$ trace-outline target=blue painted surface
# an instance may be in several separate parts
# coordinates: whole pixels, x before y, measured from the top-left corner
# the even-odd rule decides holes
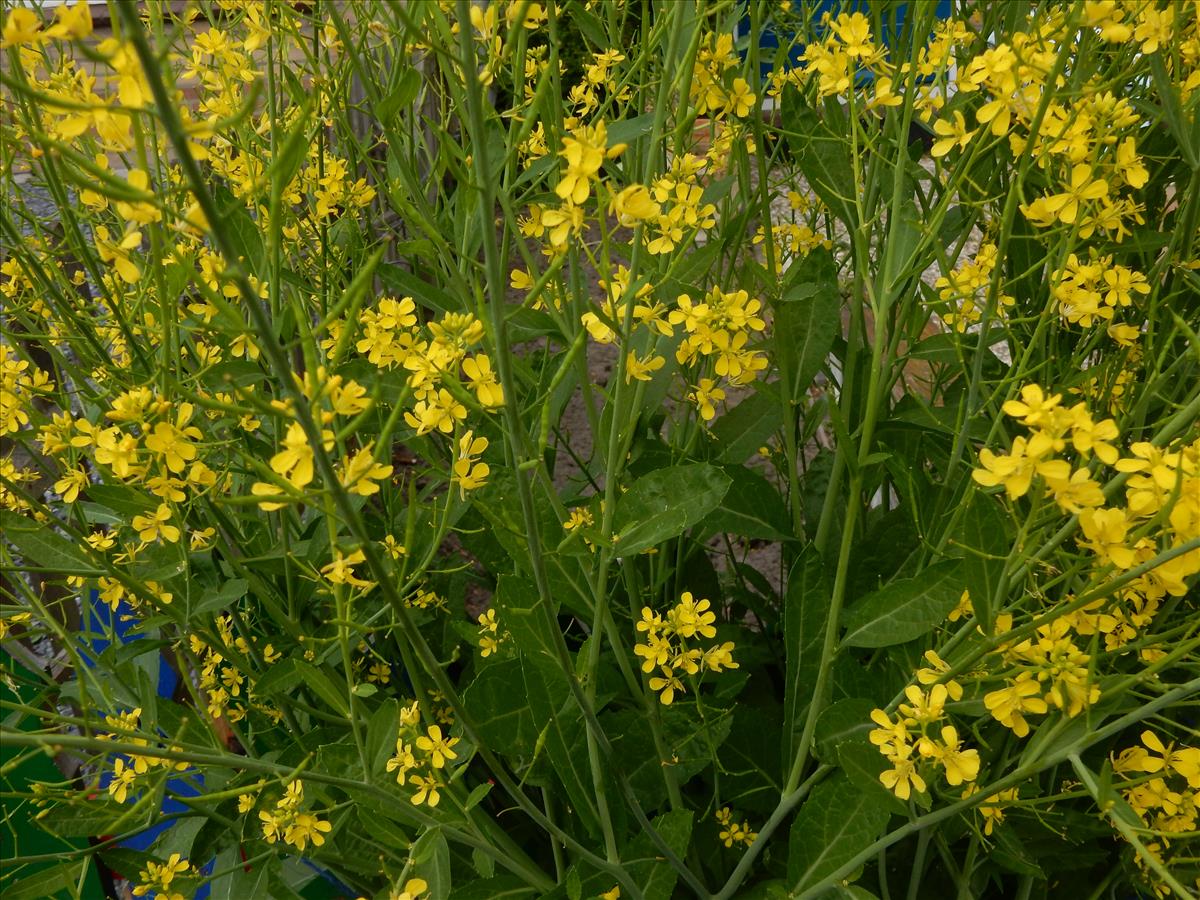
[[[820,32],[820,21],[826,12],[834,16],[842,12],[859,12],[871,17],[871,0],[820,0],[815,5],[793,0],[793,7],[800,12],[807,5],[813,10],[812,19]],[[775,57],[781,45],[780,35],[773,26],[768,26],[759,34],[758,45],[761,49],[759,77],[761,81],[766,81],[776,66]],[[884,15],[882,33],[875,36],[887,46],[892,46],[903,27],[907,15],[908,3],[894,5],[894,28],[892,15]],[[788,69],[799,66],[805,48],[803,44],[796,44],[789,49],[784,67]],[[950,19],[952,12],[952,0],[936,0],[936,17],[941,20]],[[748,12],[738,23],[738,35],[748,35],[752,27]],[[861,84],[868,83],[874,79],[873,73],[861,70],[856,80]],[[782,45],[790,44],[795,36],[794,32],[784,32]],[[918,2],[931,2],[931,0],[918,0]]]
[[[110,632],[117,641],[123,644],[142,639],[144,635],[131,632],[137,623],[132,607],[124,600],[119,602],[115,611],[99,598],[99,591],[93,590],[89,592],[87,640],[81,654],[86,666],[93,667],[98,656],[112,644],[107,636]],[[159,659],[157,691],[159,697],[172,698],[178,685],[178,675],[160,654]]]

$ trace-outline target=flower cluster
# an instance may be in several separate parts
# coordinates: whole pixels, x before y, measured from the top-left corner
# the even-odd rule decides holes
[[[1003,485],[1012,500],[1027,494],[1037,478],[1062,511],[1079,517],[1078,547],[1089,552],[1098,573],[1109,567],[1122,572],[1150,562],[1162,553],[1200,537],[1200,441],[1162,448],[1145,441],[1134,442],[1124,457],[1117,444],[1120,435],[1113,420],[1094,421],[1083,403],[1068,407],[1062,404],[1062,394],[1047,394],[1039,385],[1025,385],[1018,400],[1008,401],[1002,409],[1030,430],[1030,437],[1016,437],[1009,453],[997,455],[986,449],[980,451],[981,469],[974,470],[973,479],[986,486]],[[1053,656],[1087,660],[1064,635],[1066,625],[1080,635],[1104,634],[1107,649],[1114,650],[1132,641],[1152,620],[1165,596],[1181,597],[1187,592],[1186,580],[1200,570],[1200,551],[1193,550],[1175,555],[1134,578],[1112,597],[1099,599],[1049,625],[1042,626],[1038,642],[1049,641],[1058,648]],[[1126,476],[1124,504],[1111,506],[1095,477],[1097,461]],[[1012,685],[1004,696],[1004,709],[1026,704],[1033,712],[1042,701],[1035,698],[1039,691],[1026,680]],[[1081,695],[1077,685],[1070,703],[1057,693],[1044,699],[1060,708],[1077,711]],[[1074,451],[1076,463],[1057,456]],[[1143,526],[1158,523],[1149,531]]]
[[[736,822],[732,810],[728,807],[722,807],[716,811],[715,817],[721,828],[719,838],[727,849],[738,843],[749,847],[758,836],[756,832],[752,831],[747,821]]]
[[[502,629],[496,617],[496,610],[489,609],[480,614],[478,621],[479,631],[478,645],[481,657],[486,658],[496,653],[502,643],[506,642],[509,638],[508,632]]]
[[[272,845],[281,839],[302,853],[308,844],[319,847],[325,843],[325,835],[333,829],[331,823],[318,817],[310,812],[300,810],[304,800],[303,782],[293,779],[272,810],[260,810],[259,814],[264,838]]]
[[[979,751],[964,746],[945,709],[947,701],[962,699],[962,684],[952,679],[940,682],[948,666],[932,651],[927,651],[926,658],[930,665],[917,671],[918,684],[910,684],[905,691],[906,702],[898,704],[895,720],[883,709],[872,710],[871,719],[878,727],[870,732],[869,739],[893,767],[880,773],[880,782],[902,800],[908,800],[913,790],[923,793],[927,790],[927,776],[932,769],[941,768],[948,785],[955,786],[976,781],[980,767]]]
[[[1159,863],[1170,864],[1187,853],[1184,837],[1195,834],[1200,816],[1200,748],[1178,745],[1174,741],[1165,741],[1151,729],[1140,734],[1141,744],[1128,747],[1112,758],[1112,768],[1122,797],[1141,822],[1157,839],[1146,842],[1145,847]],[[1139,854],[1134,860],[1160,896],[1170,896],[1170,890]]]
[[[410,798],[413,805],[438,806],[445,782],[444,771],[447,761],[457,760],[458,755],[453,748],[461,739],[444,735],[439,725],[431,725],[422,731],[420,704],[418,700],[401,709],[395,755],[387,761],[387,772],[394,772],[397,784],[415,789]]]
[[[942,321],[960,333],[966,332],[970,326],[978,324],[987,305],[997,259],[997,249],[994,243],[986,242],[981,244],[973,258],[964,262],[947,274],[938,278],[934,286],[939,291],[939,300],[949,308],[941,314]],[[994,316],[1002,318],[1015,301],[1011,296],[1000,294],[996,300]]]
[[[662,704],[670,705],[677,694],[686,693],[680,675],[697,676],[708,670],[715,673],[739,667],[732,657],[734,642],[712,643],[706,648],[700,645],[700,639],[711,640],[716,637],[715,613],[710,610],[710,602],[706,599],[695,600],[690,592],[683,592],[679,603],[668,612],[665,619],[646,606],[635,629],[643,635],[644,643],[635,644],[634,653],[642,659],[642,673],[659,672],[648,680],[650,689],[658,693]]]
[[[132,894],[136,897],[143,897],[153,893],[153,900],[184,900],[184,895],[180,892],[172,889],[172,884],[177,876],[184,874],[189,870],[191,864],[178,853],[172,853],[166,862],[160,863],[151,860],[140,873],[137,886],[133,888]]]
[[[226,718],[231,722],[238,722],[246,716],[249,705],[267,713],[267,708],[249,701],[250,687],[242,671],[226,654],[231,651],[245,659],[252,653],[251,643],[240,635],[235,635],[232,618],[228,615],[218,615],[214,620],[216,642],[225,652],[209,644],[200,636],[194,633],[188,635],[189,649],[199,662],[199,687],[207,702],[207,711],[213,719]],[[259,637],[252,636],[255,651],[268,666],[276,662],[283,656],[270,642],[258,647]]]
[[[126,754],[117,756],[113,759],[111,776],[107,788],[108,794],[119,803],[125,803],[136,784],[136,779],[156,768],[179,771],[185,770],[188,765],[158,755]],[[141,707],[122,713],[105,716],[105,724],[116,731],[100,733],[100,739],[146,747],[150,746],[149,739],[130,733],[139,731],[142,712]]]

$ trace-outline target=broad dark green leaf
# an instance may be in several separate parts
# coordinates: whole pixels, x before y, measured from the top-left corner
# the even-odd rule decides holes
[[[660,851],[646,834],[639,834],[622,855],[627,859],[640,861],[629,863],[630,874],[641,885],[645,900],[671,900],[679,874],[661,855]],[[686,856],[693,825],[693,813],[689,810],[676,810],[664,813],[653,819],[651,824],[671,850],[681,859]]]
[[[847,741],[865,739],[868,731],[876,727],[870,719],[870,714],[877,704],[872,700],[861,698],[846,698],[831,704],[822,711],[818,718],[814,735],[815,747],[818,758],[828,763],[836,762],[837,746]]]
[[[445,837],[440,828],[431,828],[419,837],[413,844],[410,850],[414,874],[427,882],[431,900],[447,900],[451,895],[451,878],[450,851]]]
[[[47,569],[54,572],[83,573],[99,571],[90,561],[85,553],[68,540],[51,529],[18,515],[6,511],[0,515],[0,537],[11,545],[30,567]]]
[[[843,774],[837,773],[815,787],[797,815],[790,832],[788,863],[788,880],[793,896],[822,881],[871,845],[887,825],[890,813],[871,796],[865,794]]]
[[[72,897],[81,879],[81,871],[91,863],[90,858],[79,861],[66,862],[52,867],[40,869],[33,874],[18,880],[0,877],[0,894],[6,900],[43,900],[50,897]],[[29,871],[28,867],[17,871]]]
[[[266,890],[272,871],[278,867],[278,861],[271,858],[260,860],[247,871],[247,866],[236,864],[242,862],[239,850],[235,848],[218,854],[216,870],[226,873],[212,881],[210,897],[214,900],[241,900],[245,898],[266,896]]]
[[[396,742],[399,732],[399,702],[392,697],[384,700],[371,716],[367,727],[366,750],[367,761],[371,767],[371,776],[384,770],[388,759],[394,755]]]
[[[860,735],[858,739],[845,741],[838,745],[834,759],[840,765],[846,776],[859,791],[873,798],[880,805],[899,815],[905,815],[908,810],[907,805],[883,785],[878,776],[892,766],[879,750],[866,739],[865,735]],[[919,794],[914,791],[913,796],[919,803],[923,801],[927,805],[929,797],[928,793]]]
[[[214,197],[216,201],[222,226],[234,248],[236,257],[245,262],[247,273],[253,275],[262,275],[264,256],[264,246],[259,226],[247,211],[245,203],[235,197],[227,188],[219,186],[214,189]]]
[[[777,393],[772,385],[759,385],[755,392],[713,422],[712,432],[717,442],[717,459],[725,464],[741,465],[754,455],[782,425],[782,411]]]
[[[1009,522],[996,498],[979,492],[973,492],[969,505],[948,544],[952,552],[960,550],[963,558],[963,587],[969,590],[977,621],[987,633],[991,633],[994,615],[992,601],[1001,581],[1010,547]]]
[[[264,696],[289,691],[302,683],[305,675],[299,666],[299,660],[291,657],[286,657],[273,665],[260,677],[255,681],[255,692]]]
[[[662,468],[636,480],[627,492],[618,500],[614,524],[617,554],[631,556],[653,547],[664,541],[682,534],[690,527],[700,522],[720,504],[731,484],[729,477],[714,466],[700,463]]]
[[[522,662],[518,657],[495,662],[482,667],[471,684],[464,693],[463,702],[474,721],[483,740],[490,746],[511,759],[527,760],[531,757],[540,732],[536,725],[526,696]]]
[[[786,587],[784,614],[786,661],[786,678],[784,692],[783,760],[788,764],[794,757],[794,743],[802,728],[805,712],[811,699],[816,680],[832,588],[817,550],[810,543],[792,564]]]
[[[540,608],[542,601],[533,581],[513,575],[501,575],[498,580],[494,603],[501,628],[509,632],[517,650],[523,653],[546,658],[553,662],[557,659],[556,647],[557,635],[551,632],[557,611],[557,606],[551,610],[548,620]]]
[[[193,603],[188,615],[188,619],[198,619],[222,611],[247,594],[248,582],[242,579],[233,579],[223,584],[220,588],[210,591],[202,591],[199,597]]]
[[[455,900],[523,900],[536,894],[536,891],[515,875],[500,875],[493,878],[471,882],[455,888]]]
[[[847,152],[846,139],[831,129],[815,110],[808,106],[802,94],[790,85],[784,92],[781,105],[782,128],[802,172],[813,189],[834,215],[849,227],[853,227],[857,217],[854,210],[854,179]],[[828,115],[835,117],[841,113],[832,105]]]
[[[720,506],[704,520],[704,534],[727,533],[752,538],[779,541],[791,539],[791,524],[787,508],[778,489],[758,473],[740,466],[729,466],[724,469],[732,484]]]
[[[851,608],[844,619],[846,634],[842,642],[845,646],[877,648],[903,643],[924,635],[943,622],[959,601],[963,587],[963,566],[961,560],[947,560],[928,567],[917,577],[895,581],[862,599]]]
[[[380,263],[375,272],[386,290],[404,296],[409,296],[418,304],[432,311],[440,313],[460,311],[461,306],[442,290],[394,264]]]
[[[53,806],[38,819],[38,824],[51,833],[63,837],[94,837],[135,830],[149,823],[152,810],[148,805],[137,812],[132,804],[123,805],[102,796],[88,802],[87,807],[69,804]]]
[[[801,403],[813,379],[823,364],[841,327],[840,304],[835,265],[828,251],[818,248],[791,266],[787,274],[787,281],[779,301],[774,306],[774,338],[781,385],[785,400],[797,405]]]
[[[544,735],[544,747],[554,775],[565,787],[567,804],[564,812],[567,819],[577,817],[588,833],[594,836],[599,834],[599,814],[595,805],[593,785],[590,772],[584,720],[573,698],[565,675],[554,660],[544,657],[525,657],[523,665],[525,695],[539,735]]]

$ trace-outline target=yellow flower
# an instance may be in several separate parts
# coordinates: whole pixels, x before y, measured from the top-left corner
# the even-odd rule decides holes
[[[179,405],[175,423],[161,421],[156,423],[153,430],[145,436],[145,447],[164,459],[164,463],[170,472],[183,472],[187,462],[196,458],[197,451],[191,442],[202,438],[202,434],[198,428],[187,425],[193,413],[193,404],[184,402]]]
[[[420,805],[425,804],[431,807],[436,807],[440,800],[440,795],[437,789],[439,785],[436,778],[433,774],[429,776],[413,775],[410,780],[419,790],[410,798],[413,805]]]
[[[1079,515],[1079,523],[1086,539],[1077,542],[1082,546],[1095,552],[1102,561],[1110,562],[1119,569],[1127,569],[1135,565],[1134,551],[1125,544],[1129,524],[1125,510],[1118,508],[1108,509],[1083,509]]]
[[[393,470],[393,465],[376,463],[372,451],[372,444],[357,451],[354,456],[343,459],[340,481],[351,493],[363,496],[370,496],[379,492],[380,488],[375,482],[389,477]]]
[[[965,119],[962,113],[956,110],[953,113],[953,123],[948,122],[944,119],[938,119],[934,124],[934,131],[939,139],[932,146],[931,155],[936,158],[944,156],[957,144],[960,149],[965,149],[976,131],[967,129]]]
[[[661,206],[655,201],[646,187],[642,185],[631,185],[618,193],[610,203],[609,210],[622,226],[629,227],[656,217],[661,213]]]
[[[1080,164],[1073,167],[1068,190],[1043,198],[1043,206],[1046,211],[1057,216],[1058,220],[1066,224],[1075,223],[1081,203],[1106,198],[1108,191],[1107,181],[1102,178],[1094,178],[1092,166],[1084,164]]]
[[[462,368],[471,389],[475,392],[480,404],[486,408],[494,408],[503,406],[504,402],[503,390],[492,369],[489,358],[481,353],[474,357],[468,357],[463,361]]]
[[[676,692],[682,693],[684,689],[682,682],[675,676],[672,669],[667,666],[661,666],[661,676],[650,677],[649,682],[650,689],[656,692],[660,692],[660,700],[663,705],[670,705],[673,701]]]
[[[726,395],[725,391],[717,386],[717,382],[708,378],[701,378],[698,384],[688,395],[688,399],[695,404],[702,418],[706,421],[710,421],[716,416],[716,405],[724,402]]]
[[[926,783],[917,770],[915,762],[911,758],[911,747],[891,745],[894,751],[887,756],[893,768],[880,773],[879,779],[885,788],[890,789],[900,800],[908,800],[913,788],[922,793],[926,790]]]
[[[283,442],[284,449],[272,456],[270,463],[272,470],[285,478],[296,488],[302,488],[311,482],[313,478],[314,451],[303,428],[299,423],[293,422],[289,427]]]
[[[303,851],[309,841],[315,846],[322,846],[325,842],[324,833],[328,833],[332,827],[330,822],[321,820],[309,813],[297,813],[291,823],[287,827],[284,834],[285,842],[296,847],[298,851]]]
[[[563,200],[575,205],[584,204],[590,192],[590,180],[596,176],[606,156],[606,127],[601,119],[592,127],[583,127],[576,129],[563,138],[563,149],[559,154],[567,162],[567,170],[555,188],[556,194]]]
[[[968,782],[974,781],[978,775],[980,764],[978,751],[974,749],[961,750],[956,729],[952,726],[944,726],[941,730],[941,745],[935,745],[934,757],[944,768],[947,782],[953,786]]]
[[[142,238],[141,232],[134,230],[127,231],[118,242],[111,238],[107,226],[99,225],[95,229],[95,241],[97,250],[102,261],[112,263],[120,277],[129,284],[135,284],[141,279],[141,270],[129,257],[129,252],[140,246]]]
[[[632,378],[641,381],[651,381],[652,373],[662,368],[665,363],[665,358],[661,356],[651,356],[641,359],[632,350],[626,356],[626,380],[628,384]]]
[[[444,767],[446,760],[452,760],[457,758],[457,754],[452,750],[453,746],[459,742],[458,738],[443,737],[440,727],[435,725],[428,727],[426,736],[419,736],[416,741],[417,748],[430,754],[432,766],[436,769]]]
[[[1013,731],[1017,737],[1026,737],[1029,732],[1029,726],[1024,717],[1024,713],[1044,714],[1048,709],[1048,705],[1040,696],[1040,686],[1025,672],[1007,687],[986,694],[984,698],[985,705],[994,718]]]
[[[0,49],[15,46],[39,43],[43,37],[39,32],[41,25],[41,18],[31,10],[18,6],[10,9],[0,32]]]
[[[423,879],[417,878],[413,878],[406,881],[403,890],[398,892],[394,891],[390,892],[389,900],[420,900],[420,895],[424,893],[428,890],[428,885]]]
[[[117,802],[122,804],[126,801],[129,788],[135,783],[136,773],[132,767],[128,767],[123,759],[119,757],[114,762],[113,776],[108,786],[108,792]]]
[[[54,485],[54,491],[62,495],[64,503],[74,503],[78,498],[80,491],[88,484],[88,477],[86,471],[80,467],[66,471],[61,478]]]
[[[487,463],[477,462],[477,457],[487,449],[488,441],[483,437],[475,437],[473,431],[468,430],[460,437],[458,454],[453,466],[453,481],[460,486],[460,496],[465,496],[465,491],[474,490],[484,485],[491,470]]]
[[[339,550],[333,561],[322,568],[321,572],[331,584],[348,584],[354,587],[369,589],[375,586],[374,582],[367,581],[357,577],[353,570],[353,566],[365,561],[365,553],[360,549],[345,557]]]
[[[132,521],[132,527],[139,532],[139,538],[146,543],[154,542],[160,537],[171,543],[179,542],[180,536],[180,529],[175,526],[168,524],[173,516],[168,504],[162,503],[154,512],[148,515],[136,515]]]
[[[55,9],[56,21],[46,32],[47,38],[67,38],[78,40],[89,36],[93,30],[93,22],[87,0],[77,0],[74,4],[69,6],[65,4]]]

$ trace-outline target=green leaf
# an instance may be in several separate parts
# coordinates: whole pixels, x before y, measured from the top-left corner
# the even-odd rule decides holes
[[[624,557],[630,557],[684,533],[688,528],[700,522],[720,504],[731,484],[730,479],[720,470],[708,464],[701,463],[662,468],[636,480],[627,492],[619,498],[614,520],[617,553]]]
[[[422,82],[421,73],[415,68],[409,67],[401,75],[396,85],[375,107],[376,118],[381,122],[385,122],[393,117],[399,110],[412,104],[416,97]]]
[[[482,667],[464,694],[463,702],[475,722],[482,740],[510,759],[527,760],[531,757],[540,732],[536,726],[525,692],[525,682],[521,659],[513,658],[498,661]]]
[[[490,782],[483,782],[475,787],[470,793],[464,803],[464,809],[468,811],[478,805],[490,792],[494,785]]]
[[[876,648],[903,643],[924,635],[943,622],[959,601],[963,585],[963,565],[961,560],[947,560],[928,567],[917,577],[895,581],[862,599],[851,608],[845,618],[846,634],[842,642],[844,646]]]
[[[838,290],[836,267],[828,250],[816,249],[790,267],[780,300],[774,306],[774,339],[784,400],[798,406],[802,402],[813,379],[822,366],[840,329],[840,295]]]
[[[549,631],[550,626],[539,608],[542,602],[535,584],[531,580],[511,575],[501,575],[498,579],[494,602],[500,627],[509,632],[516,647],[520,652],[547,657],[552,660],[557,660],[556,641],[558,636]],[[550,610],[550,621],[554,621],[558,611],[556,606]]]
[[[329,706],[340,714],[348,716],[350,711],[349,703],[344,688],[338,686],[328,674],[322,669],[297,660],[297,667],[301,674],[304,683]]]
[[[661,857],[661,853],[647,835],[639,834],[622,854],[625,859],[631,860],[628,865],[630,874],[642,888],[644,900],[669,900],[673,896],[678,876],[677,871]],[[686,856],[693,826],[693,814],[691,810],[676,810],[661,814],[652,820],[651,824],[671,850],[681,859]]]
[[[793,896],[821,882],[870,846],[887,825],[890,813],[871,796],[865,794],[843,774],[838,773],[816,786],[800,810],[791,828],[788,859],[788,879]]]
[[[783,760],[790,762],[794,757],[794,745],[815,685],[832,589],[818,551],[810,543],[792,564],[787,581],[784,608],[784,625],[786,656],[786,678],[784,692]]]
[[[875,799],[878,804],[900,815],[905,815],[908,811],[907,805],[883,785],[879,778],[883,771],[892,767],[878,748],[871,744],[863,734],[858,739],[844,742],[837,746],[835,759],[851,782],[860,792]],[[914,793],[913,797],[919,800],[923,798],[928,799],[928,793]]]
[[[145,806],[133,816],[135,808],[132,804],[123,805],[111,800],[106,796],[100,796],[83,806],[72,804],[62,804],[50,807],[48,811],[37,820],[40,827],[55,835],[62,837],[94,837],[134,830],[148,824],[152,810],[149,806]]]
[[[759,385],[755,392],[713,422],[712,431],[717,443],[717,459],[724,464],[742,465],[757,452],[758,448],[767,442],[782,426],[782,411],[777,394],[772,385]]]
[[[473,881],[455,888],[455,900],[523,900],[530,897],[537,892],[516,875],[502,875],[479,881]]]
[[[264,247],[259,225],[252,219],[243,202],[239,200],[225,187],[219,186],[214,189],[214,195],[218,208],[219,219],[234,248],[236,257],[245,262],[245,267],[248,274],[261,274],[264,260]]]
[[[976,491],[972,494],[969,505],[947,545],[962,552],[963,562],[963,587],[969,590],[977,621],[986,633],[991,633],[994,617],[992,600],[1001,582],[1011,544],[1008,521],[999,502],[993,497]]]
[[[0,879],[0,894],[6,900],[43,900],[50,897],[75,896],[75,889],[81,881],[82,870],[90,864],[90,860],[86,859],[80,861],[72,861],[48,868],[43,868],[26,877],[13,881],[7,877]]]
[[[311,103],[307,97],[305,101],[299,108],[297,117],[291,131],[286,137],[271,162],[268,173],[273,192],[277,190],[281,193],[293,179],[305,159],[311,144],[309,133],[311,113]]]
[[[837,749],[840,744],[854,740],[865,740],[868,732],[876,727],[870,718],[870,714],[877,706],[874,701],[862,698],[846,698],[833,703],[823,710],[817,720],[814,737],[817,757],[828,763],[835,762]]]
[[[813,108],[808,106],[799,90],[788,85],[781,99],[782,130],[802,172],[813,189],[834,215],[852,229],[857,221],[854,202],[855,193],[853,175],[847,152],[847,140],[828,126]],[[827,118],[841,117],[845,115],[834,103],[827,107]]]
[[[71,542],[46,526],[37,524],[21,516],[6,511],[0,514],[0,536],[11,545],[30,567],[47,569],[53,572],[76,573],[99,572],[86,555]]]
[[[563,784],[568,802],[564,813],[568,820],[576,815],[588,833],[594,836],[599,834],[599,815],[594,798],[594,788],[590,773],[584,720],[571,694],[566,675],[554,660],[544,657],[527,657],[523,662],[525,695],[539,736],[544,735],[544,749],[549,759],[554,776]]]
[[[385,289],[400,295],[411,297],[414,301],[425,308],[439,313],[460,311],[462,304],[454,301],[448,294],[395,264],[381,263],[377,266],[376,273]]]
[[[266,896],[266,891],[273,869],[277,868],[277,861],[270,858],[258,861],[247,871],[246,866],[238,864],[242,862],[239,850],[236,847],[218,854],[216,870],[226,873],[212,882],[210,900],[241,900],[245,898]]]
[[[256,693],[263,696],[290,691],[302,683],[304,676],[298,665],[300,661],[290,656],[274,664],[260,677],[256,681],[254,687]]]
[[[607,137],[608,145],[611,146],[622,143],[629,143],[650,133],[655,117],[653,113],[646,113],[639,116],[609,123],[607,127]]]
[[[720,506],[704,520],[704,534],[728,533],[750,538],[778,541],[792,540],[790,516],[778,489],[758,473],[740,466],[728,466],[723,469],[731,482],[731,486]]]
[[[427,882],[431,900],[448,900],[451,894],[451,880],[450,851],[446,840],[440,828],[430,828],[413,843],[410,853],[413,864],[414,874]]]
[[[225,583],[217,590],[211,592],[205,592],[189,612],[188,620],[200,619],[221,611],[225,609],[246,595],[248,587],[247,581],[240,579],[234,579]]]

